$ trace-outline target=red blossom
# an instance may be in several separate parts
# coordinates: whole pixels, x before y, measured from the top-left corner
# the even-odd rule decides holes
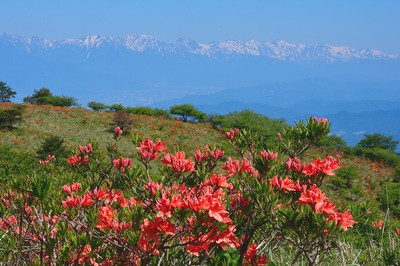
[[[74,183],[70,185],[66,185],[62,186],[62,191],[67,194],[72,194],[72,192],[76,192],[77,191],[81,188],[81,184],[77,182],[74,182]]]
[[[270,184],[272,190],[275,187],[280,189],[281,190],[286,192],[291,191],[296,191],[295,186],[292,179],[290,179],[287,175],[285,179],[283,179],[277,176],[272,177],[274,178],[268,180],[268,184]]]
[[[231,200],[230,205],[235,209],[242,209],[250,204],[250,200],[246,197],[239,191],[231,195]]]
[[[295,156],[293,159],[289,157],[286,162],[285,164],[285,168],[288,170],[293,170],[298,173],[300,173],[302,170],[302,165],[299,158]]]
[[[229,217],[228,219],[229,212],[225,210],[225,204],[219,201],[216,200],[212,202],[212,203],[209,210],[209,216],[220,222],[225,223],[231,223],[232,221]]]
[[[225,135],[231,142],[239,133],[239,129],[235,128],[231,129],[229,130],[231,131],[226,132]]]
[[[261,158],[265,161],[270,161],[276,159],[278,157],[278,153],[266,152],[268,151],[264,150],[260,152],[260,154]]]
[[[114,134],[118,136],[122,135],[123,133],[122,129],[118,126],[117,125],[114,129]]]
[[[299,200],[296,202],[299,204],[306,204],[310,206],[314,212],[321,212],[325,201],[327,198],[323,192],[314,184],[314,185],[309,188],[309,189],[302,193],[301,194]]]
[[[162,193],[162,198],[157,200],[157,204],[156,207],[158,211],[156,217],[168,217],[168,218],[172,216],[171,214],[172,206],[170,199],[169,200],[166,196],[166,193]]]
[[[154,220],[150,221],[148,219],[144,219],[143,223],[141,226],[141,237],[139,241],[139,247],[146,251],[152,251],[158,253],[156,246],[160,244],[162,234],[170,235],[174,235],[176,231],[175,230],[175,226],[169,220],[158,217]]]
[[[244,253],[244,257],[247,261],[248,262],[243,264],[246,265],[257,266],[268,265],[269,263],[265,255],[257,255],[257,245],[256,243],[252,243],[248,248],[245,254]]]
[[[131,163],[131,159],[129,158],[125,158],[121,157],[120,159],[114,159],[113,162],[114,167],[121,171],[123,173],[130,167]]]
[[[18,222],[14,215],[13,215],[9,217],[6,217],[0,218],[0,230],[5,230],[9,227],[11,227],[17,224]]]
[[[314,116],[313,121],[319,123],[326,124],[330,121],[328,119],[324,118],[319,118],[315,117]]]
[[[230,156],[225,164],[225,166],[221,168],[227,172],[226,176],[228,177],[228,178],[239,173],[246,172],[255,177],[259,176],[258,175],[258,172],[253,168],[249,161],[245,158],[241,161],[236,160],[232,160]]]
[[[89,143],[87,146],[84,146],[78,145],[78,149],[84,154],[91,154],[93,153],[93,149],[92,144]]]
[[[210,157],[215,161],[216,161],[223,157],[224,153],[225,152],[217,148],[213,151],[210,151]]]
[[[87,194],[93,199],[98,199],[96,200],[109,197],[109,192],[108,194],[104,188],[95,188],[93,191],[93,192],[88,191]]]
[[[330,201],[328,200],[324,202],[321,208],[321,212],[325,215],[333,215],[338,212],[337,211],[336,206]]]
[[[309,176],[318,176],[322,174],[328,175],[330,176],[335,175],[333,171],[338,169],[341,167],[338,160],[333,158],[329,156],[324,160],[320,160],[322,159],[318,158],[310,163],[309,165],[303,164],[302,171],[303,174]]]
[[[180,173],[194,171],[194,168],[195,164],[190,158],[188,159],[185,158],[186,154],[183,152],[179,151],[175,154],[177,155],[170,154],[166,154],[162,160],[160,161],[163,163],[172,168],[176,173]]]
[[[206,160],[207,159],[209,154],[207,153],[209,152],[202,153],[200,150],[196,150],[194,153],[194,157],[196,162],[200,163]]]
[[[221,174],[212,174],[210,177],[211,184],[218,187],[223,187],[227,188],[231,190],[233,189],[233,185],[232,184],[227,182],[227,177]]]
[[[156,182],[152,180],[151,179],[149,183],[145,185],[145,189],[150,192],[152,196],[156,195],[156,192],[160,190],[163,186],[163,185]]]
[[[85,155],[83,159],[82,158],[80,155],[77,154],[73,156],[68,158],[68,163],[72,165],[83,164],[87,164],[88,162],[88,157]]]
[[[144,139],[146,140],[139,143],[140,147],[135,148],[140,151],[140,155],[144,162],[147,163],[157,158],[158,157],[158,153],[157,152],[166,150],[167,149],[163,142],[161,140],[156,143],[153,142],[148,138]]]
[[[278,131],[277,136],[280,141],[282,141],[282,137],[280,133]]]
[[[378,221],[373,221],[372,223],[372,227],[382,229],[384,226],[384,221],[382,220]]]
[[[92,265],[96,264],[95,263],[95,258],[92,258],[88,255],[92,252],[92,248],[90,244],[88,244],[82,249],[83,248],[79,248],[77,252],[75,253],[73,258],[71,262],[71,260],[68,260],[69,263],[76,262],[74,263],[78,263],[78,265],[85,263],[86,259]]]
[[[336,226],[340,226],[343,231],[347,231],[349,229],[347,228],[352,228],[354,224],[358,223],[356,222],[355,222],[349,210],[347,210],[343,213],[340,213],[340,212],[330,215],[327,221],[332,221],[334,222]]]
[[[236,229],[236,226],[234,225],[229,225],[224,232],[216,235],[213,240],[214,240],[216,244],[219,244],[225,251],[226,247],[227,246],[229,246],[231,248],[235,248],[239,247],[239,242],[235,233]]]
[[[72,196],[68,196],[67,199],[68,200],[62,201],[63,208],[71,208],[76,207],[78,208],[88,206],[90,206],[95,203],[94,202],[91,197],[87,194],[86,193],[83,197],[78,196],[74,198]]]
[[[109,206],[105,206],[99,209],[99,221],[95,227],[101,230],[110,229],[114,230],[119,233],[128,229],[132,226],[132,221],[128,222],[129,223],[123,222],[119,222],[118,218],[114,218],[115,214],[116,216],[116,211],[114,210]]]
[[[55,158],[55,155],[48,155],[46,159],[44,160],[39,160],[39,165],[44,165],[52,163]]]

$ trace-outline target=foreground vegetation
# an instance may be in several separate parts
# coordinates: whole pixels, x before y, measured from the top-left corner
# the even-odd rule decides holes
[[[9,265],[99,264],[104,265],[122,264],[161,265],[236,265],[240,264],[259,265],[400,265],[399,219],[400,215],[398,155],[387,148],[360,144],[357,148],[349,148],[339,138],[328,136],[329,122],[322,119],[304,121],[292,127],[279,120],[271,120],[248,111],[213,117],[209,123],[187,123],[167,115],[160,116],[111,111],[92,111],[76,108],[28,105],[17,117],[22,118],[1,131],[0,175],[2,202],[0,206],[0,262]],[[20,105],[2,103],[0,110],[8,110]]]

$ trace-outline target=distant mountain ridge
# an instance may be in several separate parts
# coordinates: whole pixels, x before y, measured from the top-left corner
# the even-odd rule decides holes
[[[361,59],[376,60],[386,59],[387,60],[399,58],[398,54],[390,54],[374,49],[356,49],[345,46],[337,46],[319,43],[309,44],[293,44],[281,40],[272,42],[262,42],[255,40],[242,41],[234,40],[228,40],[204,43],[197,42],[193,40],[185,38],[180,38],[176,42],[172,43],[165,42],[151,35],[134,33],[121,37],[113,37],[98,35],[89,35],[80,39],[49,40],[41,37],[29,37],[5,33],[0,33],[0,44],[5,45],[10,45],[24,50],[29,53],[33,50],[41,50],[46,51],[67,48],[71,48],[84,49],[87,53],[98,48],[105,48],[122,49],[129,51],[140,53],[154,53],[164,55],[194,55],[212,57],[228,57],[243,56],[262,57],[268,59],[290,62],[304,62],[316,60],[322,60],[328,62],[344,61]]]

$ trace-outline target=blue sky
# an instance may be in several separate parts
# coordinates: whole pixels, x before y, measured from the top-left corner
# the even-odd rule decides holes
[[[165,41],[172,42],[181,36],[204,42],[231,39],[268,41],[283,40],[295,43],[313,43],[318,42],[336,45],[344,45],[356,48],[373,48],[393,53],[400,53],[400,0],[327,0],[321,1],[313,0],[241,0],[157,0],[108,0],[0,0],[0,32],[43,37],[51,39],[80,38],[88,34],[100,34],[110,36],[121,36],[134,32],[151,34]]]

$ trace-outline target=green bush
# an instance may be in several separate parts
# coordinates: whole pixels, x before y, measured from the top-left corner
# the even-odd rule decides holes
[[[395,152],[396,148],[399,143],[399,141],[394,140],[392,136],[387,136],[380,134],[374,133],[376,134],[369,135],[371,134],[365,134],[364,138],[357,144],[357,147],[368,148],[377,148],[391,150],[389,151]]]
[[[185,123],[189,120],[202,122],[206,120],[207,116],[206,114],[200,111],[190,104],[184,104],[180,105],[175,105],[169,108],[171,109],[169,110],[172,115],[180,116]]]
[[[25,106],[21,105],[12,105],[9,109],[0,110],[0,129],[7,129],[11,130],[16,123],[21,122],[22,118],[23,111],[25,110]]]
[[[76,106],[78,105],[75,98],[71,97],[63,96],[56,96],[51,93],[50,89],[46,88],[43,88],[39,90],[34,90],[34,92],[32,96],[25,97],[23,100],[25,104],[26,103],[41,105],[45,105],[62,106],[67,107]]]
[[[32,166],[37,164],[37,159],[29,153],[19,152],[14,151],[8,146],[0,146],[0,177],[6,177],[11,174],[21,174],[26,175],[32,170]]]
[[[167,117],[169,116],[169,112],[166,110],[148,107],[142,106],[139,106],[135,107],[130,107],[126,109],[126,111],[132,114],[144,115],[157,116],[161,117],[159,116]]]
[[[98,102],[94,101],[92,101],[88,103],[88,107],[95,111],[104,111],[108,109],[109,107],[109,106],[103,103]]]
[[[379,198],[381,205],[382,210],[386,211],[388,209],[394,215],[398,218],[400,218],[400,183],[388,182],[382,190],[380,196],[379,194]]]
[[[332,150],[347,151],[349,147],[347,145],[343,138],[337,135],[330,135],[325,137],[320,141],[320,142],[315,145],[318,147],[320,147],[326,150]]]
[[[394,152],[388,149],[378,148],[367,148],[358,147],[354,148],[354,153],[359,156],[362,156],[374,161],[378,161],[386,164],[391,166],[395,166],[400,165],[400,156]]]
[[[64,139],[58,136],[52,135],[46,138],[45,138],[40,148],[36,153],[37,153],[38,158],[43,160],[47,158],[48,155],[55,155],[56,158],[66,158],[68,154],[68,152],[64,144]]]
[[[223,116],[214,116],[212,119],[212,123],[215,127],[219,127],[225,131],[229,130],[230,128],[247,129],[256,132],[264,138],[268,143],[272,143],[277,140],[277,133],[288,126],[284,119],[271,119],[266,116],[256,113],[250,110],[245,110],[238,112],[233,112]]]

